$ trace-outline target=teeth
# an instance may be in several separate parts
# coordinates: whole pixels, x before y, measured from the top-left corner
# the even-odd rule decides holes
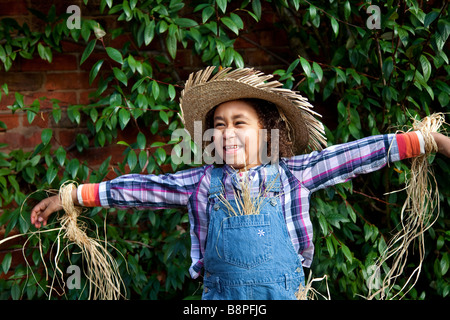
[[[236,149],[239,147],[236,145],[232,145],[234,146],[225,146],[225,149],[229,150],[230,149]]]

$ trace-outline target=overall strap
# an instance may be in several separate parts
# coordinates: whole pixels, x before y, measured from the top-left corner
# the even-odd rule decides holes
[[[218,196],[219,194],[224,192],[224,189],[222,181],[223,173],[223,168],[219,167],[217,168],[213,168],[211,174],[211,178],[210,187],[208,193],[208,198],[211,199]]]

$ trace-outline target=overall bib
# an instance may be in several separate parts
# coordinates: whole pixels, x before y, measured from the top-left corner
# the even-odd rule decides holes
[[[279,197],[275,196],[280,192],[280,180],[275,165],[269,165],[265,185],[269,187],[274,196],[264,198],[259,214],[247,215],[236,215],[228,210],[218,197],[221,192],[225,196],[222,180],[223,172],[222,168],[215,168],[212,172],[209,199],[211,206],[209,226],[204,259],[205,274],[204,279],[204,288],[202,299],[207,300],[219,299],[230,300],[266,300],[270,299],[283,300],[296,300],[295,293],[301,284],[304,285],[304,274],[300,257],[295,251],[288,233]],[[236,209],[236,200],[228,199],[231,205]]]

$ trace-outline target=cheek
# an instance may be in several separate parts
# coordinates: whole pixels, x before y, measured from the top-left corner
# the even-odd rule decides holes
[[[246,130],[242,130],[238,135],[239,140],[246,145],[246,150],[250,150],[255,151],[259,146],[260,145],[259,140],[258,130],[252,129],[248,129]]]
[[[212,136],[213,142],[216,148],[222,147],[223,145],[223,135],[221,131],[219,130],[214,130],[214,132]]]
[[[257,143],[255,142],[259,141],[259,130],[257,129],[251,129],[253,130],[248,130],[247,135],[248,139],[253,143]]]

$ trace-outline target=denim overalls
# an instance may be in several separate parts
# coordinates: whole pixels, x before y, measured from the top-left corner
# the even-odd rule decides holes
[[[300,258],[296,252],[289,237],[279,197],[265,197],[260,214],[234,216],[218,198],[218,194],[224,192],[222,180],[223,168],[214,168],[212,172],[209,196],[211,207],[209,226],[204,259],[205,274],[204,279],[204,289],[202,299],[206,300],[219,299],[260,300],[275,299],[279,300],[296,299],[295,294],[300,284],[304,285],[304,274]],[[268,172],[265,183],[276,196],[280,190],[280,181],[276,164],[267,165]],[[227,199],[234,208],[237,202],[233,199]]]

